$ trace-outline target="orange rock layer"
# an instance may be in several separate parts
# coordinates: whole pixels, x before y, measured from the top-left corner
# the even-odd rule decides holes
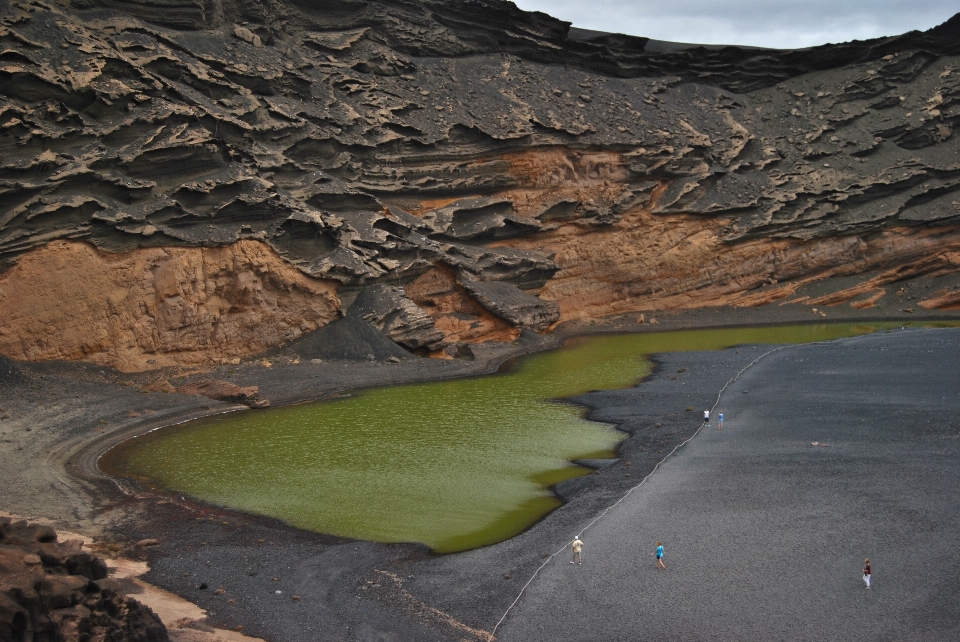
[[[220,248],[146,248],[114,256],[81,242],[56,242],[24,255],[16,266],[0,276],[0,353],[21,360],[80,359],[130,372],[166,366],[231,362],[285,342],[325,325],[340,315],[336,283],[305,276],[260,241],[243,241]],[[553,253],[559,270],[536,294],[559,303],[562,321],[596,318],[627,312],[726,305],[756,306],[780,301],[823,306],[847,304],[857,308],[871,307],[886,294],[885,285],[914,276],[960,272],[960,226],[891,228],[866,236],[847,236],[809,240],[759,239],[732,244],[721,243],[718,233],[728,221],[683,215],[660,216],[637,207],[610,226],[591,226],[574,219],[529,237],[504,241],[498,244]],[[482,307],[456,281],[454,270],[438,265],[405,286],[407,296],[427,312],[449,342],[513,341],[520,331]],[[868,274],[858,285],[815,298],[794,296],[799,287],[822,279]],[[917,304],[928,309],[957,309],[960,301],[956,292],[940,292]]]
[[[802,302],[817,305],[851,304],[855,308],[872,307],[885,293],[883,286],[902,279],[960,272],[960,226],[914,227],[891,227],[867,234],[823,237],[810,240],[761,238],[733,243],[721,242],[722,231],[732,222],[728,218],[654,213],[669,183],[661,181],[641,202],[630,207],[616,223],[601,226],[580,217],[592,210],[608,208],[621,201],[622,181],[627,157],[606,151],[588,152],[557,148],[515,154],[509,158],[512,174],[523,186],[496,194],[513,202],[516,214],[532,218],[544,203],[567,201],[581,204],[569,218],[547,221],[539,234],[490,244],[551,253],[560,270],[536,293],[542,298],[559,302],[562,321],[602,317],[624,312],[717,306],[757,306],[778,301]],[[859,285],[815,299],[789,299],[801,286],[832,277],[846,277],[870,273]],[[951,309],[960,306],[956,293],[945,293],[918,304],[928,309]]]
[[[336,283],[309,278],[284,261],[266,245],[256,241],[242,241],[222,248],[147,248],[120,254],[106,254],[85,243],[55,242],[22,256],[17,265],[0,276],[0,353],[19,360],[80,359],[130,372],[164,366],[224,362],[249,355],[307,333],[339,317]]]
[[[792,300],[821,306],[852,302],[861,308],[874,304],[882,295],[882,286],[905,278],[960,272],[960,226],[892,228],[867,236],[845,236],[810,240],[758,239],[729,245],[719,241],[719,232],[728,221],[689,216],[659,216],[640,210],[626,214],[622,221],[608,227],[586,231],[574,221],[535,238],[507,241],[500,244],[554,252],[560,269],[540,291],[538,296],[559,302],[562,321],[601,317],[629,311],[692,308],[711,306],[757,306],[789,299],[800,286],[828,278],[882,271],[879,276],[865,277],[861,285],[820,298]],[[957,302],[946,296],[943,300],[920,303],[926,307],[945,308]],[[857,299],[870,292],[871,298]]]

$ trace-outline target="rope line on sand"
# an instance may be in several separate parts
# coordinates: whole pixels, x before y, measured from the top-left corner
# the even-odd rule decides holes
[[[704,420],[692,435],[675,446],[669,453],[656,463],[654,467],[639,483],[632,487],[619,499],[600,513],[579,532],[578,537],[583,534],[610,511],[624,501],[631,493],[642,485],[656,472],[660,465],[679,449],[698,435],[705,425],[709,425]],[[503,623],[514,606],[518,603],[525,591],[538,575],[540,571],[558,555],[566,550],[569,544],[565,544],[562,548],[550,554],[522,587],[518,594],[488,635],[488,640],[493,641],[499,626]],[[779,346],[761,354],[739,371],[725,383],[718,393],[717,398],[710,410],[711,414],[719,403],[723,393],[733,383],[746,371],[768,355],[794,346],[795,343]]]
[[[655,465],[653,469],[637,484],[629,489],[618,501],[608,507],[590,522],[579,532],[578,537],[583,534],[610,511],[624,501],[631,493],[642,485],[656,472],[660,465],[680,448],[696,437],[707,423],[705,420],[692,435],[677,445]],[[785,344],[764,352],[740,370],[722,386],[713,405],[710,409],[711,415],[716,408],[725,390],[745,372],[767,356],[773,353],[798,346],[808,346],[834,342],[839,339],[830,339],[802,344]],[[503,623],[514,606],[518,603],[525,591],[545,566],[551,562],[553,558],[566,550],[569,544],[565,544],[563,547],[548,556],[519,591],[518,595],[508,607],[498,622],[488,634],[488,641],[492,642],[499,627]],[[901,332],[918,332],[923,328],[907,330],[901,326]],[[870,334],[845,338],[861,338]]]

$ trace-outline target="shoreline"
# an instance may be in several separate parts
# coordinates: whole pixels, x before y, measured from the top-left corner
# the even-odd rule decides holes
[[[307,533],[272,520],[184,500],[172,503],[172,495],[152,492],[126,494],[121,482],[100,472],[95,463],[106,450],[134,436],[203,416],[241,410],[244,406],[175,394],[135,392],[128,381],[156,378],[157,373],[84,377],[79,364],[24,364],[32,382],[57,382],[64,396],[81,395],[86,430],[73,425],[76,415],[62,415],[44,424],[50,442],[32,445],[44,455],[34,477],[58,468],[63,472],[46,477],[73,479],[69,510],[51,510],[59,493],[50,489],[39,502],[39,495],[27,493],[13,513],[50,517],[55,524],[105,540],[124,541],[132,558],[150,563],[148,580],[209,610],[208,621],[228,629],[244,610],[221,603],[184,586],[180,551],[196,551],[212,540],[249,558],[254,551],[262,559],[287,546],[341,559],[356,548],[368,559],[363,569],[351,567],[353,580],[398,565],[411,564],[421,572],[452,556],[434,556],[417,544],[385,545]],[[480,347],[475,361],[384,364],[363,362],[323,363],[327,376],[305,377],[318,369],[308,364],[275,364],[270,368],[259,366],[257,361],[236,368],[238,385],[258,385],[273,402],[286,405],[370,387],[416,381],[438,380],[494,373],[511,360],[557,347],[570,338],[584,335],[810,323],[959,320],[960,315],[935,314],[911,315],[854,314],[811,319],[806,308],[785,310],[780,306],[774,310],[697,311],[657,314],[657,325],[629,323],[638,314],[620,315],[601,324],[569,324],[550,335],[526,337],[513,345]],[[613,464],[550,488],[565,503],[513,539],[481,550],[506,549],[505,557],[516,557],[520,543],[543,531],[568,534],[566,523],[600,509],[652,465],[656,448],[641,444],[667,445],[684,437],[687,417],[671,418],[672,434],[646,434],[637,427],[611,421],[611,417],[584,398],[597,392],[566,400],[587,408],[586,419],[608,423],[625,434]],[[406,577],[396,581],[369,580],[388,595],[373,609],[378,628],[402,633],[412,640],[423,639],[424,630],[458,630],[461,625],[479,633],[492,623],[477,612],[490,610],[451,600],[435,587],[415,586]],[[274,636],[266,623],[248,621],[245,631],[278,640],[312,639],[294,629]],[[138,412],[147,405],[154,412],[121,419],[107,431],[95,417],[100,414],[115,416]],[[475,590],[488,595],[491,608],[500,603],[498,582],[487,578]],[[334,620],[357,621],[371,614],[344,607],[340,598]],[[38,415],[43,393],[25,395],[19,408],[30,406],[25,418]],[[159,535],[164,545],[149,550],[128,549],[132,541]],[[637,387],[664,378],[662,366],[651,372]],[[258,532],[269,546],[249,542],[243,531]],[[423,621],[404,615],[412,608],[428,614]],[[453,555],[467,562],[473,557],[487,555],[471,551]],[[531,564],[518,562],[516,569],[502,574],[513,577]],[[109,414],[96,403],[109,396]],[[219,527],[211,532],[209,515],[215,515]],[[341,591],[351,583],[342,578],[336,587]],[[229,367],[211,368],[216,375],[228,371]],[[290,386],[290,380],[300,380],[301,386]],[[238,565],[224,557],[224,566]],[[412,605],[412,595],[424,596]],[[342,639],[334,635],[317,639]],[[570,509],[574,498],[580,506]]]
[[[569,340],[580,337],[647,332],[695,331],[709,329],[729,329],[756,326],[752,324],[730,323],[676,327],[674,323],[636,324],[622,325],[615,322],[609,324],[566,327],[548,335],[538,335],[535,345],[505,344],[486,350],[487,354],[477,356],[471,363],[478,367],[457,368],[454,373],[442,373],[435,377],[406,373],[389,383],[376,382],[371,384],[327,389],[319,395],[298,391],[274,404],[272,399],[271,408],[318,402],[344,396],[367,389],[410,383],[433,382],[492,375],[498,373],[512,362],[561,347]],[[123,495],[170,499],[178,494],[168,489],[124,489],[131,480],[105,473],[99,468],[99,461],[108,451],[125,442],[160,430],[219,415],[254,410],[242,404],[229,404],[223,407],[207,407],[213,400],[208,399],[201,407],[170,417],[154,415],[88,442],[73,452],[64,467],[71,476],[93,483],[110,480]],[[630,434],[618,424],[592,417],[590,406],[576,399],[585,395],[576,395],[556,400],[584,408],[584,419],[608,424],[627,436],[615,446],[613,462],[620,458],[619,450]],[[810,325],[851,323],[850,318],[800,321],[789,319],[761,325],[771,327],[801,324]],[[867,323],[878,323],[895,321],[920,322],[912,318],[887,318],[866,316],[855,320]],[[960,321],[960,315],[952,317],[940,313],[923,318],[923,322]],[[650,374],[630,386],[638,386],[656,375],[660,365],[654,355],[649,355],[654,366]],[[556,497],[566,504],[565,495],[559,488],[565,481],[547,488]],[[265,517],[218,506],[216,508],[254,518]],[[339,368],[362,364],[354,362],[330,363]],[[190,499],[191,504],[208,505],[202,501]],[[596,471],[596,467],[583,464],[576,464]],[[376,367],[391,367],[377,362]]]

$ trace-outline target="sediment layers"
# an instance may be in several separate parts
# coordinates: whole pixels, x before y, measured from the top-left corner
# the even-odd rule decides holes
[[[311,3],[292,0],[58,0],[0,1],[0,266],[5,296],[30,304],[0,308],[0,353],[19,359],[82,358],[127,369],[239,359],[327,324],[361,300],[364,319],[411,351],[450,356],[470,342],[514,339],[523,328],[544,332],[558,321],[633,310],[786,301],[800,284],[834,275],[863,276],[862,293],[828,302],[868,306],[899,278],[957,271],[953,257],[960,204],[960,44],[960,17],[927,32],[795,51],[668,45],[643,38],[585,33],[554,19],[490,0]],[[175,262],[161,289],[140,269],[159,259]],[[925,305],[953,308],[954,293],[943,291]],[[196,286],[199,263],[216,275],[216,284]],[[68,264],[94,278],[64,276]]]
[[[714,229],[693,217],[665,220],[640,212],[602,231],[583,235],[561,228],[538,242],[538,247],[552,249],[560,269],[540,291],[540,296],[559,302],[563,320],[596,318],[634,310],[656,310],[701,307],[707,305],[755,306],[778,302],[799,302],[822,306],[848,304],[858,308],[871,307],[884,296],[896,299],[896,288],[886,288],[895,282],[919,276],[939,276],[960,271],[960,230],[957,226],[888,228],[870,235],[828,237],[809,240],[783,239],[754,239],[728,246],[720,241],[715,231],[724,221],[713,220]],[[857,284],[818,298],[792,296],[801,286],[830,277],[859,277]],[[955,293],[938,292],[918,304],[928,309],[948,309],[957,303]]]

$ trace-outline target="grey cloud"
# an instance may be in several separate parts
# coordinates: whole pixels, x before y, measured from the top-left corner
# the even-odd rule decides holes
[[[960,0],[771,0],[514,0],[521,9],[544,12],[583,28],[626,33],[663,40],[712,44],[734,44],[786,48],[813,46],[820,44],[895,35],[916,29],[925,30],[941,23],[960,11]]]

